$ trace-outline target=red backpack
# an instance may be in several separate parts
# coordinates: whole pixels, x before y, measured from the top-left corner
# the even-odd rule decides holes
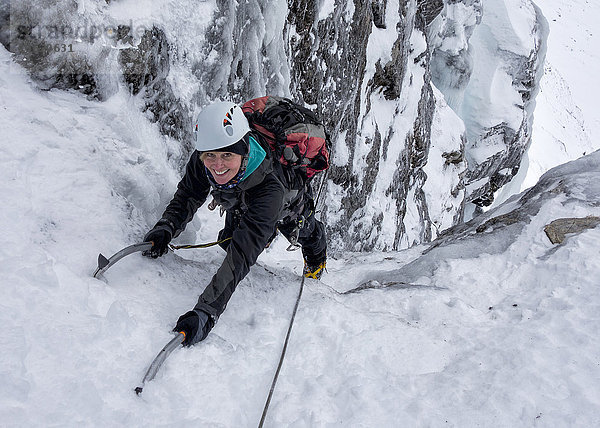
[[[251,127],[262,135],[268,143],[281,164],[302,170],[308,179],[312,178],[317,172],[323,171],[329,167],[329,153],[327,147],[328,137],[323,125],[312,111],[295,103],[287,98],[271,96],[266,96],[247,101],[242,107]]]

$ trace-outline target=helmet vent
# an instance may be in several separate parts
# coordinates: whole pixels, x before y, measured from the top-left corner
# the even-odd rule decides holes
[[[229,136],[233,136],[234,132],[233,126],[231,120],[232,120],[233,108],[231,108],[230,111],[225,114],[225,117],[223,121],[223,126],[225,131]]]

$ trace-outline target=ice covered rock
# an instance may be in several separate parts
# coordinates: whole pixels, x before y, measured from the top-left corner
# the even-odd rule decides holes
[[[533,107],[543,56],[544,20],[531,1],[435,0],[322,1],[310,0],[223,2],[197,2],[186,0],[168,5],[152,0],[141,9],[132,1],[98,3],[58,1],[53,9],[43,10],[26,0],[0,11],[0,18],[13,31],[0,33],[0,39],[43,88],[76,89],[103,101],[124,89],[133,95],[132,107],[141,110],[166,135],[180,142],[184,149],[167,155],[180,157],[173,163],[183,166],[192,148],[191,124],[200,107],[220,98],[238,102],[266,94],[289,96],[307,104],[321,115],[331,135],[333,166],[326,177],[322,176],[321,216],[328,224],[332,250],[399,249],[430,240],[447,228],[462,221],[467,201],[483,207],[493,201],[494,192],[514,177],[529,142]]]
[[[459,1],[446,1],[442,12],[430,28],[431,43],[433,48],[432,63],[433,82],[444,94],[448,103],[465,123],[467,142],[465,150],[468,161],[468,172],[465,178],[467,186],[466,200],[481,208],[494,202],[495,192],[513,179],[519,170],[523,156],[530,144],[535,99],[543,71],[548,25],[539,8],[531,1],[512,0],[498,1],[463,0]],[[517,187],[521,183],[511,183]]]

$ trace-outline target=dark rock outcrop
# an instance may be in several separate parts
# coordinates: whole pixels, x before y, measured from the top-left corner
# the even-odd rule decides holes
[[[565,240],[567,234],[578,234],[588,229],[592,229],[600,225],[600,217],[592,216],[588,216],[583,218],[563,218],[555,220],[548,224],[544,229],[544,231],[548,237],[549,240],[554,244],[562,244]]]
[[[123,71],[123,76],[129,90],[133,96],[143,92],[143,110],[151,113],[153,121],[159,124],[162,133],[180,141],[184,142],[189,151],[192,146],[191,134],[192,120],[189,109],[180,103],[167,79],[170,69],[169,46],[165,33],[156,27],[146,30],[137,46],[121,50],[118,58]]]

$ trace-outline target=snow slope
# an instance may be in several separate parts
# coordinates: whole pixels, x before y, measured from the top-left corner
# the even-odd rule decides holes
[[[598,47],[600,34],[595,30],[600,12],[600,2],[589,0],[540,0],[535,3],[540,7],[550,26],[545,66],[540,92],[537,96],[531,147],[528,152],[529,168],[524,170],[526,177],[522,189],[532,186],[545,171],[559,164],[575,159],[600,148],[600,119],[597,113],[597,106],[600,95],[600,87],[597,82],[600,71],[600,54]]]
[[[36,91],[16,66],[10,72],[10,54],[0,48],[0,123],[4,134],[1,141],[0,304],[0,419],[2,426],[257,426],[268,391],[299,285],[300,253],[287,253],[280,237],[242,282],[208,340],[193,348],[176,350],[140,398],[133,393],[152,358],[171,337],[170,330],[178,316],[190,308],[224,256],[220,249],[182,251],[153,261],[133,254],[106,273],[107,283],[91,278],[99,250],[108,255],[140,239],[169,199],[178,179],[166,153],[178,151],[176,143],[163,137],[135,108],[136,100],[120,92],[104,103],[92,103],[76,93]],[[562,246],[553,246],[542,233],[543,226],[558,217],[600,215],[600,152],[551,171],[539,187],[487,213],[478,222],[491,221],[476,234],[474,222],[436,240],[424,256],[422,246],[395,253],[348,254],[345,258],[331,261],[323,281],[307,281],[285,362],[270,410],[266,426],[598,426],[600,422],[600,350],[599,227],[571,237]],[[180,241],[206,241],[215,237],[221,220],[203,207],[193,228]],[[371,288],[390,281],[411,283],[373,289],[351,290],[368,280]],[[517,220],[510,224],[510,212],[518,213]]]

